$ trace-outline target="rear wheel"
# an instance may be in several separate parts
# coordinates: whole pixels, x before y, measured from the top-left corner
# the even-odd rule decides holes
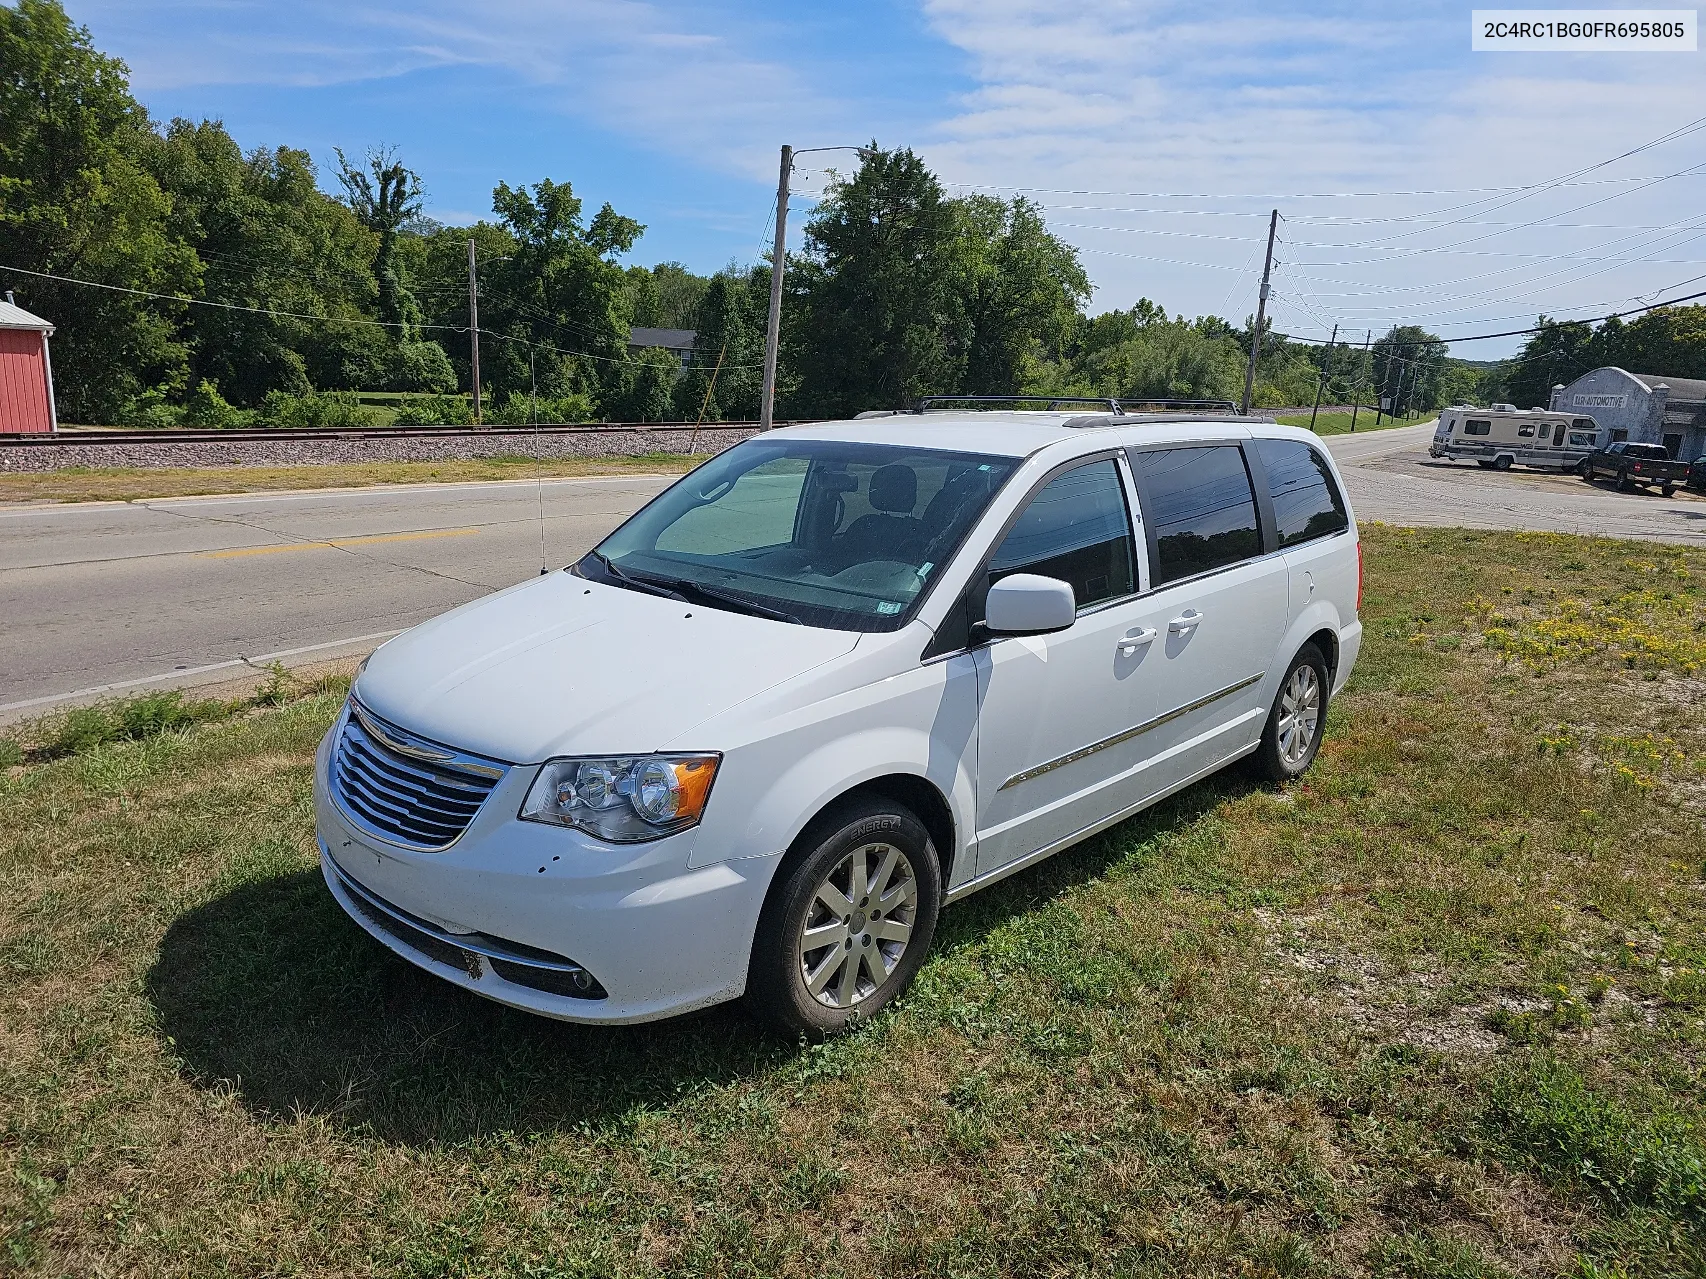
[[[1317,753],[1323,733],[1329,693],[1329,675],[1325,659],[1315,644],[1307,644],[1297,653],[1283,678],[1254,759],[1258,771],[1276,782],[1292,780],[1307,770]]]
[[[1661,488],[1662,496],[1667,499],[1673,497],[1675,492],[1675,486],[1672,484],[1664,484]]]
[[[1477,465],[1483,469],[1493,469],[1493,462],[1485,459],[1477,459]]]
[[[1493,461],[1494,469],[1501,471],[1508,471],[1511,467],[1513,463],[1513,459],[1508,456],[1500,456]]]
[[[789,1033],[823,1038],[875,1015],[909,985],[929,950],[941,901],[940,860],[925,828],[910,811],[884,800],[869,798],[835,808],[815,822],[782,869],[759,921],[749,971],[747,1001],[756,1015]]]

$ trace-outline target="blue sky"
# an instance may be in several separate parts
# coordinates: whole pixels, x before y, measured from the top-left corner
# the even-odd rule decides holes
[[[1706,128],[1550,186],[1706,115],[1706,54],[1471,54],[1468,6],[1233,1],[1217,6],[1120,0],[1048,5],[1017,0],[869,0],[863,4],[648,3],[644,0],[294,0],[66,0],[101,48],[129,62],[135,91],[157,117],[221,117],[244,147],[285,143],[310,150],[327,185],[334,150],[390,144],[426,179],[431,214],[454,223],[485,214],[496,181],[568,180],[593,207],[605,200],[648,225],[636,261],[679,260],[700,271],[755,258],[766,240],[780,143],[912,145],[954,190],[1024,191],[1045,207],[1052,227],[1080,248],[1101,309],[1148,296],[1175,312],[1245,316],[1253,309],[1268,208],[1283,213],[1273,309],[1280,329],[1320,340],[1335,321],[1350,331],[1418,321],[1447,336],[1520,326],[1538,313],[1586,316],[1706,288],[1706,240]],[[829,166],[854,160],[833,154],[802,158],[791,216],[796,231]],[[1491,358],[1516,341],[1460,346],[1458,355]]]

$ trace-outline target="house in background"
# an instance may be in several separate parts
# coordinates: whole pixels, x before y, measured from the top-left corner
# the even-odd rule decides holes
[[[1567,386],[1554,387],[1549,409],[1592,416],[1601,428],[1609,430],[1609,441],[1625,440],[1662,445],[1672,458],[1691,462],[1706,454],[1706,380],[1633,373],[1610,366],[1588,372]]]
[[[696,335],[696,330],[667,329],[635,327],[630,329],[629,350],[635,352],[646,349],[659,348],[667,350],[678,359],[681,368],[685,370],[692,365]]]
[[[48,433],[57,429],[48,341],[55,328],[51,323],[15,305],[9,291],[0,305],[0,433]]]

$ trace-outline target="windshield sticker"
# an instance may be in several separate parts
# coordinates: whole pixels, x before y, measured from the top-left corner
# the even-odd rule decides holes
[[[876,611],[880,614],[887,615],[898,614],[902,609],[903,605],[901,602],[889,601],[878,602]]]

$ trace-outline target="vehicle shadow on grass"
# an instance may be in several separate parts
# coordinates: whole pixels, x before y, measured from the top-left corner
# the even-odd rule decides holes
[[[145,986],[185,1075],[199,1086],[228,1088],[258,1117],[283,1120],[303,1112],[412,1146],[446,1144],[499,1132],[527,1133],[608,1124],[702,1088],[764,1073],[797,1057],[802,1047],[762,1029],[736,1003],[660,1023],[631,1027],[581,1027],[506,1009],[421,972],[378,944],[343,914],[314,870],[247,883],[187,913],[170,925]],[[1135,842],[1194,821],[1226,797],[1255,785],[1234,772],[1200,784],[1091,840],[993,886],[945,914],[936,944],[945,951],[971,945],[1001,924],[1109,871]]]

